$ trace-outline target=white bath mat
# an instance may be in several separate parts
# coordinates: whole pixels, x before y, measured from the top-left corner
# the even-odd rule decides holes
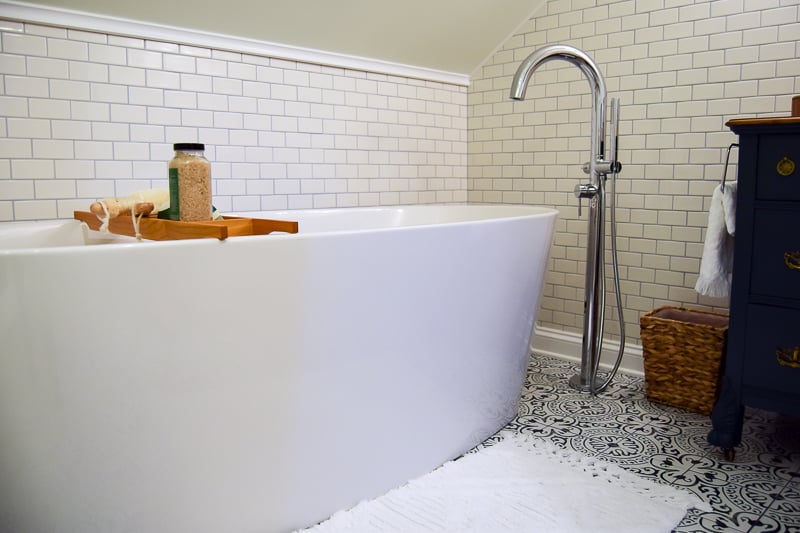
[[[304,531],[311,533],[342,533],[503,532],[668,532],[678,524],[689,508],[711,509],[691,493],[649,481],[626,471],[615,465],[561,449],[543,440],[509,433],[500,443],[448,463],[434,471],[376,499],[360,503],[350,510],[336,513],[330,519]]]

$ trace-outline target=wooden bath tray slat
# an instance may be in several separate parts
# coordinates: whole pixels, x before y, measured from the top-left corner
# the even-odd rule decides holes
[[[297,221],[291,221],[236,217],[229,216],[221,220],[202,222],[190,222],[176,221],[151,217],[142,217],[139,223],[139,231],[142,238],[153,240],[177,240],[201,238],[216,238],[221,240],[234,236],[262,235],[277,231],[289,233],[298,233],[298,225]],[[130,215],[123,215],[109,220],[108,232],[135,237],[136,235]],[[101,222],[96,215],[88,211],[76,211],[74,213],[74,218],[85,223],[93,230],[100,230]]]

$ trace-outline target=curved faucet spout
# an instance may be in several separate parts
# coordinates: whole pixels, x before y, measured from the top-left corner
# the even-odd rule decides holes
[[[510,93],[510,98],[516,100],[524,100],[528,84],[534,71],[542,65],[553,60],[564,60],[578,67],[585,75],[589,83],[592,95],[591,139],[589,167],[592,184],[597,186],[600,180],[597,162],[603,161],[604,150],[606,90],[603,78],[595,62],[584,52],[571,46],[555,44],[543,47],[530,54],[519,66],[513,78]]]
[[[584,72],[592,87],[592,92],[601,92],[605,100],[606,89],[603,78],[596,64],[585,52],[571,46],[555,44],[543,47],[530,54],[519,66],[512,81],[510,97],[516,100],[524,100],[530,78],[535,70],[544,63],[558,59],[567,61],[578,67]]]

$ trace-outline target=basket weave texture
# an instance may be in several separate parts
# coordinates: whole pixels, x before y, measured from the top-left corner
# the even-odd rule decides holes
[[[717,398],[720,378],[720,371],[727,341],[728,315],[714,312],[675,307],[663,306],[640,316],[640,323],[644,362],[646,396],[648,400],[707,415],[711,413]]]

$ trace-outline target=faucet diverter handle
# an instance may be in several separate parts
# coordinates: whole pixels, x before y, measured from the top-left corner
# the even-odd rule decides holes
[[[591,202],[594,197],[598,194],[598,188],[591,184],[577,184],[574,189],[574,193],[575,197],[579,199],[578,206],[578,216],[580,217],[582,213],[582,201],[585,197]]]

